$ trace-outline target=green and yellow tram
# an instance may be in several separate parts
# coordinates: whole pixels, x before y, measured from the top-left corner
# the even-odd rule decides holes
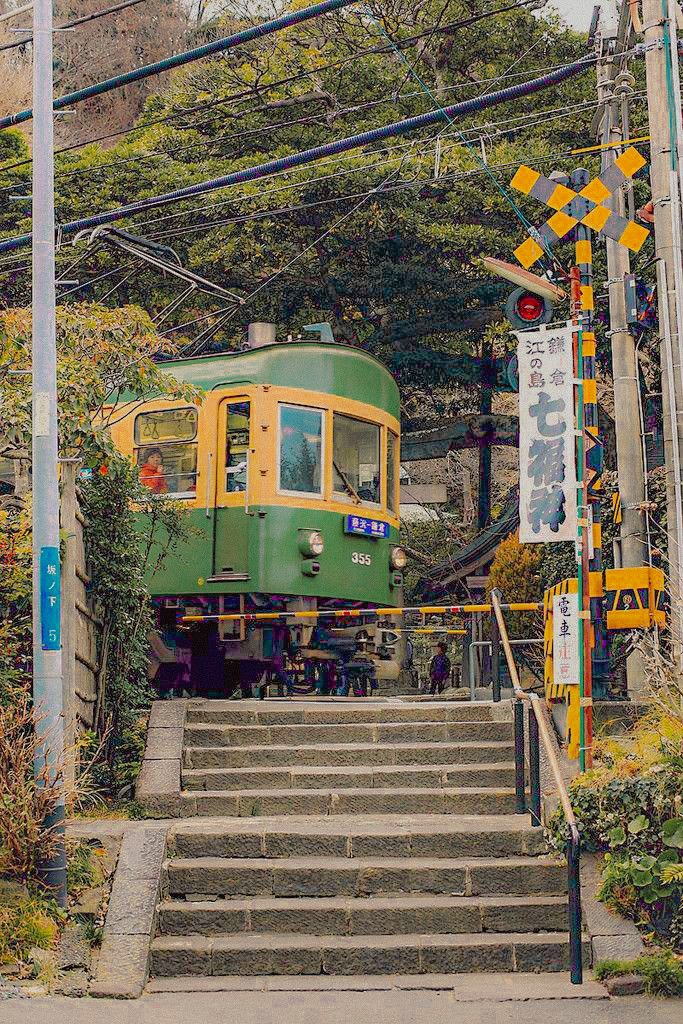
[[[307,341],[275,342],[272,325],[252,325],[247,350],[168,362],[164,369],[201,390],[201,404],[152,399],[112,427],[113,442],[138,465],[141,482],[156,494],[183,502],[193,529],[188,540],[148,582],[163,625],[182,654],[195,692],[224,692],[240,683],[244,692],[276,670],[280,678],[283,655],[319,682],[323,666],[329,680],[350,657],[338,650],[346,635],[330,620],[288,617],[269,625],[211,619],[222,614],[270,610],[286,612],[401,604],[404,553],[399,544],[399,393],[394,379],[380,362],[362,350],[335,343]],[[354,654],[372,663],[370,676],[389,661],[369,621],[364,640]],[[181,622],[186,615],[201,615],[205,621],[188,627]]]

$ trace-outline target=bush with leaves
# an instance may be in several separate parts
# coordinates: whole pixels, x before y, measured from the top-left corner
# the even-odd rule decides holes
[[[633,919],[645,930],[678,946],[683,938],[683,793],[680,786],[683,769],[683,723],[664,713],[654,712],[635,727],[628,741],[607,740],[596,748],[596,767],[572,780],[570,794],[584,848],[603,854],[602,884],[598,896],[608,906]],[[549,822],[548,834],[554,847],[563,850],[567,836],[563,815],[559,811]]]
[[[0,510],[0,705],[6,704],[15,699],[15,691],[23,686],[30,670],[32,654],[31,645],[32,565],[30,508],[25,505],[20,508],[9,506]]]
[[[105,473],[96,473],[83,489],[83,509],[88,522],[86,546],[92,580],[90,593],[102,622],[98,643],[99,668],[95,720],[97,735],[104,737],[106,758],[116,759],[118,750],[125,761],[128,755],[122,747],[122,739],[149,706],[151,695],[147,676],[150,633],[154,626],[152,610],[146,580],[161,566],[168,555],[189,536],[190,530],[181,504],[153,494],[139,483],[137,469],[122,458],[114,458],[107,464]]]
[[[35,728],[35,718],[29,695],[25,691],[16,690],[12,701],[0,706],[0,874],[25,882],[35,881],[39,864],[50,859],[55,850],[55,834],[44,827],[44,821],[56,808],[59,793],[56,775],[45,767],[37,774],[33,773],[40,747]]]

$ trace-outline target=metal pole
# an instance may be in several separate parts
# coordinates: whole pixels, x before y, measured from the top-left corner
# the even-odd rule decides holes
[[[492,690],[492,698],[494,702],[500,702],[501,698],[501,658],[500,633],[493,605],[490,618],[491,624],[491,668]],[[503,597],[499,589],[493,591],[499,600]]]
[[[583,701],[592,696],[592,683],[589,548],[588,544],[586,511],[588,503],[587,496],[586,449],[584,434],[584,339],[581,315],[581,283],[579,267],[575,266],[570,270],[572,314],[577,324],[577,329],[574,334],[574,365],[578,382],[576,406],[577,442],[577,483],[580,514],[578,518],[577,540],[578,556],[578,578],[577,582],[579,617],[579,683],[581,712],[580,719],[580,765],[582,772],[587,767],[592,743],[592,708],[586,706]]]
[[[572,984],[582,984],[583,980],[582,959],[582,924],[580,874],[580,839],[577,825],[570,825],[570,837],[567,847],[569,924],[570,947],[570,979]]]
[[[478,521],[478,530],[484,530],[490,520],[491,503],[492,448],[490,438],[486,437],[480,441],[479,456]],[[493,348],[490,340],[485,340],[482,344],[482,387],[480,405],[480,413],[484,415],[491,413],[493,389],[495,382],[495,364],[493,360]]]
[[[34,109],[33,158],[32,401],[33,570],[33,692],[38,743],[35,765],[36,778],[56,784],[58,796],[56,806],[44,823],[57,839],[55,852],[50,862],[40,865],[42,879],[60,905],[66,906],[66,863],[64,843],[64,795],[62,773],[63,749],[62,669],[60,615],[59,505],[57,415],[54,211],[52,0],[35,0],[33,25],[33,105]]]
[[[593,554],[589,556],[589,571],[602,573],[602,535],[600,498],[602,490],[603,450],[599,437],[596,370],[596,340],[593,328],[594,309],[593,260],[590,230],[580,223],[576,229],[576,263],[580,271],[583,352],[576,376],[582,379],[585,469],[584,516],[590,519],[583,536],[589,547],[592,541]],[[591,664],[591,685],[586,694],[586,700],[596,691],[601,698],[607,696],[610,670],[602,596],[590,597],[590,586],[588,581],[589,600],[584,607],[589,609],[593,633]],[[578,193],[591,180],[587,169],[580,168],[571,173],[571,184]]]
[[[540,774],[540,751],[539,728],[533,706],[529,710],[529,770],[530,792],[530,804],[529,808],[532,826],[541,826],[541,797]]]
[[[514,717],[515,774],[516,814],[524,814],[526,810],[525,775],[525,746],[524,723],[524,706],[521,700],[517,699],[513,703]]]
[[[667,493],[667,517],[671,636],[679,663],[681,658],[683,630],[683,608],[680,601],[681,589],[681,541],[677,501],[680,490],[680,468],[674,454],[674,434],[679,452],[683,443],[683,399],[681,326],[677,313],[676,281],[680,276],[681,253],[676,244],[675,220],[680,217],[680,210],[672,200],[672,172],[677,171],[677,153],[679,130],[673,74],[678,75],[678,66],[671,68],[671,55],[667,42],[670,25],[667,20],[668,6],[665,0],[642,0],[642,21],[644,26],[646,74],[650,136],[650,170],[655,229],[655,253],[664,273],[660,273],[660,283],[665,281],[669,291],[667,295],[659,295],[660,308],[668,307],[667,324],[660,315],[660,332],[665,458]]]
[[[630,257],[628,248],[607,237],[607,256],[611,354],[612,360],[618,479],[623,518],[620,530],[622,565],[636,567],[647,564],[648,549],[643,508],[646,498],[644,457],[640,417],[633,414],[639,407],[639,385],[635,341],[627,322],[625,279],[630,272]],[[631,76],[624,73],[617,74],[619,57],[604,53],[598,67],[598,93],[604,104],[598,141],[604,143],[620,142],[628,135],[628,96],[633,93]],[[645,687],[645,670],[642,655],[636,650],[627,660],[627,686],[629,694],[639,692]],[[616,213],[624,216],[626,212],[623,192],[619,190],[610,199],[608,205]],[[619,150],[614,147],[602,151],[602,169],[606,170],[618,158]],[[607,45],[603,40],[601,49]]]

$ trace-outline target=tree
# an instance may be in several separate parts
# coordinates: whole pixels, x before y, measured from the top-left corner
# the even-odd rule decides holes
[[[151,62],[183,49],[191,37],[188,13],[180,0],[145,0],[137,5],[77,26],[73,31],[54,33],[54,86],[56,95],[64,94]],[[75,107],[72,115],[55,119],[55,131],[58,144],[72,145],[105,133],[110,134],[127,127],[138,114],[154,86],[147,80],[91,99]],[[30,42],[3,52],[0,67],[0,116],[31,106],[31,75],[32,47]],[[59,0],[55,5],[54,24],[60,26],[115,5],[116,0]],[[9,30],[18,26],[31,25],[30,12],[9,23],[0,25],[0,43],[15,43],[23,37]],[[31,122],[21,130],[31,136]]]
[[[98,643],[99,670],[97,716],[100,733],[113,742],[148,696],[146,674],[147,638],[151,623],[151,610],[143,579],[188,535],[184,514],[176,503],[156,500],[138,482],[136,469],[114,449],[106,428],[116,419],[134,413],[140,398],[163,395],[194,400],[197,394],[162,371],[152,358],[171,351],[167,342],[156,334],[147,315],[134,306],[111,310],[101,306],[83,305],[57,308],[59,431],[59,455],[80,458],[85,466],[99,467],[92,485],[86,488],[84,498],[89,525],[86,537],[93,576],[92,595],[104,624]],[[30,367],[31,312],[23,308],[0,312],[0,399],[3,415],[0,454],[24,469],[18,473],[19,493],[3,497],[0,512],[0,703],[11,701],[17,689],[27,690],[31,668],[31,615],[32,591],[29,475],[31,439],[30,376],[15,373]]]
[[[172,353],[173,347],[156,333],[149,316],[137,307],[124,307],[114,310],[103,306],[81,304],[57,307],[57,319],[59,434],[59,452],[62,457],[81,457],[86,465],[115,454],[107,429],[112,422],[134,410],[139,402],[138,396],[150,397],[165,394],[194,399],[194,389],[180,384],[153,361],[154,357]],[[30,355],[32,317],[29,309],[13,309],[0,312],[0,397],[3,413],[3,429],[0,435],[0,458],[11,459],[17,464],[21,491],[28,487],[27,465],[30,458],[31,417]],[[115,405],[124,395],[128,396],[124,404]]]
[[[284,335],[309,322],[330,318],[338,338],[358,343],[384,358],[417,347],[455,354],[471,348],[482,326],[499,315],[500,288],[477,269],[476,258],[483,253],[508,256],[523,230],[477,157],[481,131],[492,138],[486,149],[490,172],[506,182],[519,160],[561,151],[578,139],[587,114],[520,127],[529,116],[528,103],[517,100],[482,117],[466,118],[442,132],[441,178],[433,180],[436,128],[287,173],[287,178],[256,182],[135,218],[134,229],[173,245],[181,258],[200,273],[248,297],[248,303],[214,339],[218,346],[234,346],[248,320],[273,320]],[[434,108],[376,24],[352,10],[320,19],[184,68],[172,77],[170,87],[149,99],[139,124],[150,124],[106,152],[94,146],[63,157],[57,182],[60,217],[76,217],[228,172]],[[419,46],[405,50],[428,85],[446,103],[498,87],[497,78],[514,62],[515,81],[576,56],[580,49],[576,35],[525,10],[512,11],[461,29],[429,34],[429,30],[470,16],[470,4],[396,1],[382,5],[381,28],[397,40],[423,33]],[[124,301],[139,301],[151,309],[164,305],[172,294],[156,273],[143,272],[122,285],[117,295]],[[544,108],[563,107],[589,95],[590,81],[581,78],[541,94]],[[113,267],[118,260],[105,250],[89,265],[94,273]],[[427,389],[455,392],[437,365]],[[228,15],[216,28],[216,34],[236,29],[244,21]],[[472,132],[475,147],[463,146],[462,132]],[[201,298],[194,303],[199,314],[207,309]],[[499,128],[482,127],[482,122],[501,121]]]

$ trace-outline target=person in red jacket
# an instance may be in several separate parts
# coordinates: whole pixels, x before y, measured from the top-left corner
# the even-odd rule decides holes
[[[168,493],[168,487],[163,469],[163,459],[161,451],[157,448],[153,448],[148,451],[145,462],[140,469],[139,478],[142,484],[156,494]]]

